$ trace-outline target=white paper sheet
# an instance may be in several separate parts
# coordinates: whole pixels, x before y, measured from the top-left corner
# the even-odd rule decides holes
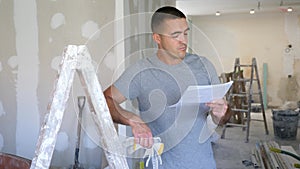
[[[189,86],[183,94],[180,100],[175,104],[169,107],[173,107],[178,105],[179,104],[193,104],[206,103],[214,100],[223,98],[230,88],[233,82],[234,81],[230,81],[230,82],[214,85],[210,85],[194,86]]]

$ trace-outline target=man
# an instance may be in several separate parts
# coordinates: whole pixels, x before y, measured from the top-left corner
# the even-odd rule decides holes
[[[154,55],[141,60],[128,68],[114,84],[104,91],[104,94],[113,119],[115,122],[131,126],[134,137],[136,142],[145,147],[151,147],[153,143],[152,137],[160,137],[165,145],[165,149],[162,155],[162,165],[158,168],[171,169],[197,169],[204,168],[211,169],[216,168],[211,145],[211,129],[216,126],[224,115],[227,108],[227,105],[224,99],[217,100],[204,104],[185,104],[185,98],[180,99],[182,95],[187,88],[192,85],[210,85],[219,83],[218,76],[212,64],[206,58],[186,53],[187,45],[187,37],[189,30],[185,15],[180,11],[173,7],[166,6],[159,9],[152,15],[151,26],[153,33],[153,40],[157,43],[158,49]],[[132,100],[136,99],[138,103],[139,116],[122,108],[120,104],[128,99]]]

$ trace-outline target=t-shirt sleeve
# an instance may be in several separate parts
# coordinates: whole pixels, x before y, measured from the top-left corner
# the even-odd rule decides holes
[[[115,82],[114,85],[123,95],[125,97],[130,100],[132,100],[136,98],[139,94],[140,88],[140,73],[138,67],[140,67],[136,64],[132,66],[127,68],[122,74]]]

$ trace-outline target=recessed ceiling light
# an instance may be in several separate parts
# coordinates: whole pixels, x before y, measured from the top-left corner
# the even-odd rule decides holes
[[[253,10],[252,8],[250,11],[250,14],[254,14],[255,12],[254,8]]]
[[[293,8],[292,7],[288,7],[287,10],[288,12],[292,12],[293,10]]]
[[[218,10],[215,15],[218,16],[222,15],[221,14]]]

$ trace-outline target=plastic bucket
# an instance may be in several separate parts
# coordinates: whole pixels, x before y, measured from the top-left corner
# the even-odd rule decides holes
[[[297,133],[298,124],[299,116],[299,112],[298,112],[291,110],[272,110],[273,115],[272,120],[273,118],[273,123],[274,133],[275,137],[282,139],[287,139],[292,140],[296,139]]]

